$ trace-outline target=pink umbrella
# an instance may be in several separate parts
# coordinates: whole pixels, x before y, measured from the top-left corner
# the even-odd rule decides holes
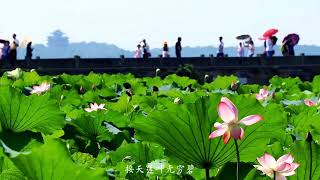
[[[291,40],[294,46],[299,43],[300,38],[298,34],[292,33],[293,34],[289,34],[283,39],[282,43],[283,41],[283,43],[290,40],[290,42]]]
[[[264,37],[270,37],[274,35],[278,32],[278,29],[270,29],[264,33],[263,36]]]

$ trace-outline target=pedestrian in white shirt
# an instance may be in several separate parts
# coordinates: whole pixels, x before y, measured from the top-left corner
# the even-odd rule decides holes
[[[267,57],[272,57],[273,56],[275,52],[273,48],[274,44],[274,43],[271,38],[272,37],[268,37],[266,41],[266,49]]]
[[[254,55],[255,50],[254,43],[251,37],[246,43],[247,43],[246,47],[248,47],[248,57],[253,57]]]
[[[141,47],[141,46],[139,43],[137,46],[137,50],[135,51],[134,58],[142,58],[142,54],[143,54]]]
[[[238,50],[238,56],[240,57],[244,57],[244,49],[242,44],[240,41],[239,46],[237,52]]]
[[[163,50],[162,55],[163,58],[168,58],[169,56],[169,50],[168,43],[166,42],[164,42]]]

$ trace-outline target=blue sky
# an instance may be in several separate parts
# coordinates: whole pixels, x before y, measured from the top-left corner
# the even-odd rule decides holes
[[[12,33],[16,32],[19,38],[31,37],[34,43],[46,43],[46,36],[55,29],[60,29],[67,34],[72,42],[91,41],[112,43],[122,48],[130,50],[135,49],[136,45],[142,38],[146,38],[152,48],[162,46],[162,42],[166,40],[171,44],[175,43],[177,37],[182,36],[184,46],[198,46],[217,45],[217,38],[223,35],[226,46],[236,46],[235,36],[245,33],[251,34],[258,45],[262,43],[257,39],[266,29],[274,27],[280,29],[278,36],[282,39],[286,34],[295,32],[301,35],[301,44],[313,45],[312,44],[320,45],[320,15],[318,11],[320,6],[320,0],[204,0],[1,0],[0,38],[10,38]]]

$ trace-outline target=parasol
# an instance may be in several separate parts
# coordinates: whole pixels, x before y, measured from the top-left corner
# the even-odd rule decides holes
[[[251,38],[251,36],[246,34],[238,36],[235,38],[238,40],[245,40]]]
[[[299,35],[294,33],[290,34],[288,34],[283,40],[282,42],[285,43],[283,42],[291,41],[295,47],[295,45],[297,45],[300,39]]]
[[[278,32],[278,29],[270,29],[266,31],[263,35],[263,37],[268,38],[268,37],[272,37],[274,35]]]

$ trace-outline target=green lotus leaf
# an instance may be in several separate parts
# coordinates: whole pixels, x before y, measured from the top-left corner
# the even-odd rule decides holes
[[[28,87],[32,86],[36,84],[42,83],[43,80],[44,82],[44,78],[38,75],[37,72],[33,71],[34,72],[23,72],[21,78],[17,79],[12,85],[14,87],[21,88]]]
[[[269,81],[271,85],[271,87],[273,87],[279,89],[281,89],[285,91],[290,94],[297,93],[297,92],[301,92],[300,88],[300,84],[302,84],[302,82],[299,77],[293,78],[283,78],[276,76],[275,76]]]
[[[84,81],[85,79],[88,83],[89,82],[90,85],[94,85],[98,86],[100,85],[102,81],[102,77],[98,74],[92,73],[94,72],[90,72],[87,76],[84,76]]]
[[[59,140],[50,139],[46,141],[44,145],[40,145],[35,146],[27,153],[21,153],[17,156],[11,159],[15,165],[28,179],[37,180],[53,180],[51,179],[60,180],[66,180],[64,179],[73,180],[95,180],[104,179],[108,178],[103,176],[104,172],[102,169],[88,169],[84,167],[78,165],[73,162],[67,149],[64,143]]]
[[[315,107],[310,107],[303,105],[299,107],[301,111],[297,114],[293,114],[291,118],[290,117],[290,122],[293,126],[293,133],[296,137],[297,139],[302,140],[306,139],[307,137],[308,132],[310,132],[316,142],[320,142],[320,115]]]
[[[296,141],[291,150],[292,154],[294,158],[294,162],[299,163],[300,165],[296,171],[296,175],[288,178],[290,179],[288,180],[303,180],[310,179],[310,176],[312,180],[316,179],[320,179],[320,156],[319,154],[320,150],[320,146],[314,142],[300,141]],[[311,177],[310,175],[311,172]]]
[[[182,77],[175,75],[177,74],[173,74],[168,76],[164,79],[164,82],[167,84],[172,84],[173,82],[177,84],[180,87],[185,88],[189,86],[190,85],[196,85],[197,83],[197,81],[193,79],[191,79],[187,77]]]
[[[73,161],[77,164],[81,166],[83,166],[87,168],[94,168],[103,167],[103,165],[96,160],[92,155],[85,153],[77,152],[73,154],[72,153],[71,157]]]
[[[214,81],[210,83],[207,83],[202,87],[205,88],[211,91],[213,90],[220,89],[228,89],[231,85],[232,82],[237,82],[238,80],[239,79],[235,76],[217,76],[217,77]]]
[[[31,131],[41,132],[47,134],[53,133],[55,131],[62,128],[65,123],[63,112],[62,114],[54,100],[50,100],[49,95],[38,96],[36,95],[29,96],[25,96],[18,91],[10,87],[0,87],[0,114],[1,128],[0,132],[6,130],[10,130],[14,132],[23,132],[28,130]]]
[[[320,91],[320,75],[318,75],[314,77],[312,83],[312,91],[315,93],[319,93]]]
[[[3,152],[1,148],[0,157],[0,180],[27,180],[27,179],[23,174],[11,161]]]
[[[59,77],[63,80],[64,84],[70,84],[74,86],[75,85],[81,80],[83,79],[83,75],[75,75],[61,74]]]
[[[109,155],[111,162],[114,165],[121,164],[121,162],[126,162],[126,165],[131,165],[134,170],[134,172],[132,173],[128,173],[127,176],[130,180],[131,178],[138,179],[145,179],[147,168],[146,169],[147,164],[157,159],[159,159],[163,158],[163,147],[160,146],[155,144],[143,142],[138,142],[140,143],[129,144],[125,144],[120,147],[115,151],[110,152]],[[139,166],[142,168],[143,173],[137,173],[136,170]],[[127,172],[125,168],[121,169],[117,169],[124,172],[119,173],[123,173]]]
[[[104,123],[106,120],[104,116],[99,113],[94,112],[87,115],[85,115],[77,119],[73,120],[72,119],[72,124],[74,124],[79,132],[83,136],[89,140],[97,142],[106,141],[111,141],[113,136],[112,133],[105,127]]]
[[[188,164],[192,164],[196,167],[201,168],[215,167],[217,168],[229,161],[233,161],[235,157],[235,146],[232,141],[224,145],[220,137],[210,141],[208,138],[209,134],[214,130],[213,125],[218,119],[217,110],[217,106],[222,96],[214,95],[210,97],[201,97],[194,103],[185,104],[177,106],[176,104],[168,105],[165,111],[151,113],[145,121],[142,120],[133,122],[134,127],[138,130],[138,135],[146,140],[150,140],[159,144],[166,148],[172,156],[178,158]],[[286,119],[286,115],[281,112],[278,106],[272,106],[264,108],[254,99],[244,96],[237,96],[233,102],[237,105],[241,118],[248,115],[257,114],[264,116],[265,120],[251,126],[245,128],[245,136],[244,140],[238,142],[239,146],[241,161],[246,162],[254,161],[264,150],[270,138],[274,138],[279,139],[283,136],[285,127],[287,123],[283,123]]]

